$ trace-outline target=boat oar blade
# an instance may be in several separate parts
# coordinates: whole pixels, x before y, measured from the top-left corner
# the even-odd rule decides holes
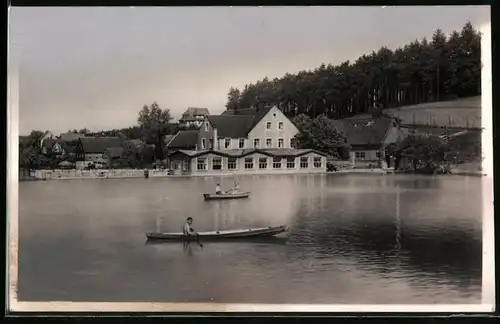
[[[202,247],[203,249],[203,245],[200,241],[200,238],[198,233],[196,234],[197,238],[197,242],[201,249]]]

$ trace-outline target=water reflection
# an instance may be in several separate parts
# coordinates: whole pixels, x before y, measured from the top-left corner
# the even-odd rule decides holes
[[[251,199],[205,202],[200,193],[212,190],[218,178],[166,179],[99,181],[74,181],[20,183],[19,300],[125,301],[136,300],[194,301],[209,300],[226,302],[317,303],[471,303],[480,301],[481,281],[481,178],[437,177],[325,175],[263,176],[237,177],[241,187],[252,192]],[[194,217],[193,227],[198,231],[218,230],[288,224],[291,228],[287,239],[265,241],[203,242],[203,249],[193,243],[164,243],[144,245],[146,231],[179,232],[187,216]]]

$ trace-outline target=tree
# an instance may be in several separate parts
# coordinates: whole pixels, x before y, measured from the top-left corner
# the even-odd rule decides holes
[[[428,136],[424,135],[410,135],[401,142],[398,150],[402,157],[406,157],[412,162],[413,168],[415,171],[420,168],[428,169],[432,171],[437,167],[452,159],[454,154],[447,142],[437,136],[433,135]]]
[[[322,64],[318,68],[308,71],[300,71],[295,74],[286,74],[282,77],[271,80],[267,78],[245,85],[242,90],[232,87],[228,92],[227,109],[255,107],[262,105],[277,105],[288,118],[303,114],[312,118],[324,114],[332,118],[340,118],[368,112],[376,104],[385,109],[426,102],[480,95],[481,64],[480,49],[480,34],[468,21],[460,32],[454,31],[448,38],[441,29],[435,31],[430,42],[425,38],[415,40],[395,50],[383,47],[376,51],[361,56],[352,63],[347,61],[335,66]]]
[[[231,87],[228,93],[228,101],[226,105],[226,109],[231,110],[237,111],[239,107],[239,102],[241,94],[239,89]]]
[[[333,121],[323,114],[313,119],[304,114],[301,114],[291,120],[299,130],[299,133],[293,138],[294,148],[301,148],[314,149],[325,153],[333,157],[343,159],[348,158],[350,146],[347,144],[347,140],[337,129]]]
[[[169,109],[162,109],[155,101],[150,105],[144,105],[142,109],[139,113],[138,121],[143,133],[146,143],[155,145],[155,157],[160,160],[164,159],[163,144],[163,140],[165,135],[169,134],[170,124],[169,124],[172,119]]]

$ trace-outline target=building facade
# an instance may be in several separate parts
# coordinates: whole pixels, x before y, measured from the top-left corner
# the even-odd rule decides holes
[[[221,175],[244,174],[286,174],[309,173],[322,173],[326,171],[326,154],[312,150],[303,150],[287,149],[283,150],[261,149],[247,149],[249,150],[213,151],[215,150],[197,151],[189,151],[179,150],[170,155],[171,163],[171,168],[174,175],[223,176]]]
[[[198,130],[184,130],[175,135],[168,145],[170,167],[175,175],[217,175],[228,174],[311,173],[326,172],[326,154],[312,150],[296,149],[292,148],[292,139],[299,132],[296,126],[276,107],[264,107],[259,109],[251,108],[243,109],[233,113],[226,112],[218,116],[211,115],[206,117]]]
[[[404,139],[405,133],[402,129],[396,118],[385,116],[374,117],[370,114],[366,114],[333,121],[338,131],[342,133],[347,139],[348,144],[351,146],[350,155],[350,160],[355,167],[380,167],[385,168],[394,166],[394,158],[386,149],[390,144],[394,144]]]

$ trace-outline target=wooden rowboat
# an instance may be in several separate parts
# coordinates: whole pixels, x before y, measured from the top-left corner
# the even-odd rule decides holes
[[[271,237],[287,231],[287,227],[283,225],[283,226],[248,229],[231,230],[221,231],[199,232],[198,236],[194,235],[185,235],[182,233],[146,233],[147,240],[159,240],[182,241],[212,240],[230,240],[239,239],[260,238]]]
[[[236,199],[247,198],[250,196],[250,192],[243,192],[239,193],[231,193],[213,194],[209,194],[207,193],[203,194],[203,196],[205,200],[215,200],[232,199]]]

